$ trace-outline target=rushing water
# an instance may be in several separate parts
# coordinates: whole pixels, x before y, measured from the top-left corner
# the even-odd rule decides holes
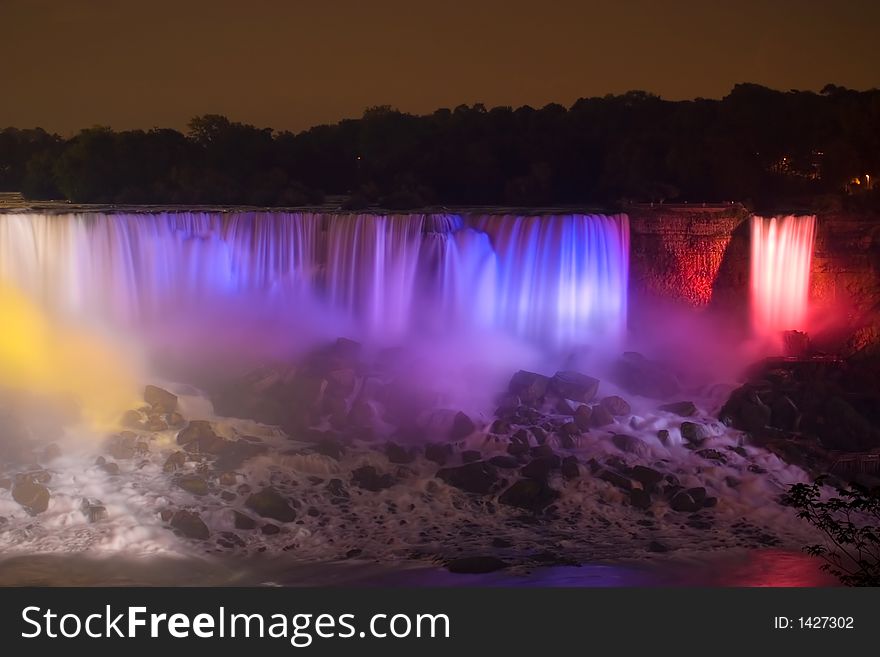
[[[627,216],[569,215],[560,216],[356,215],[305,213],[237,213],[177,212],[150,214],[0,214],[0,277],[55,310],[109,320],[118,325],[143,325],[173,313],[195,313],[202,306],[232,298],[290,313],[302,312],[306,300],[317,300],[356,325],[363,335],[393,339],[417,332],[474,328],[497,330],[555,346],[582,342],[596,335],[617,336],[625,328],[629,239]]]
[[[772,335],[787,330],[805,330],[807,318],[810,268],[816,229],[816,216],[803,216],[766,217],[753,216],[751,222],[751,274],[752,316],[755,329],[760,335]]]

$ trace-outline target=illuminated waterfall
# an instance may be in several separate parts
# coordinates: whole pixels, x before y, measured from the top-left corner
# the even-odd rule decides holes
[[[805,330],[807,319],[810,267],[816,228],[816,216],[804,216],[764,217],[754,216],[751,221],[751,283],[752,317],[755,330],[761,335],[773,335],[785,330]]]
[[[539,217],[432,215],[360,215],[303,213],[239,213],[178,212],[150,214],[0,214],[0,278],[53,311],[87,317],[130,329],[158,322],[171,315],[198,314],[199,308],[224,299],[243,300],[289,314],[303,313],[305,297],[327,307],[356,325],[363,336],[387,339],[425,332],[491,329],[555,346],[587,342],[594,337],[617,337],[626,326],[629,229],[627,216],[573,215]]]

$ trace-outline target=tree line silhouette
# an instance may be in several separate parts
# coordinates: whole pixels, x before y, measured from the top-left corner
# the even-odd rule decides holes
[[[294,133],[254,127],[213,114],[192,119],[186,133],[170,129],[115,131],[104,127],[87,128],[67,140],[39,129],[0,131],[0,191],[20,191],[29,199],[65,199],[75,203],[240,204],[263,206],[319,205],[327,195],[345,195],[344,205],[352,210],[376,204],[394,210],[435,204],[458,205],[497,204],[524,206],[579,204],[608,206],[623,201],[743,202],[756,207],[791,204],[854,203],[877,207],[878,191],[868,191],[872,175],[880,176],[880,90],[856,91],[829,85],[820,92],[778,91],[752,84],[739,84],[721,100],[668,101],[642,91],[577,100],[569,109],[554,103],[539,109],[463,105],[419,117],[384,106],[367,109],[361,117]]]

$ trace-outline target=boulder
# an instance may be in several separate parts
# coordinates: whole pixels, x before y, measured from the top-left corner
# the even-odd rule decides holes
[[[215,433],[212,426],[208,421],[202,420],[192,420],[177,434],[177,443],[182,446],[185,451],[193,453],[214,454],[218,452],[224,445],[227,441],[219,436]]]
[[[179,477],[175,480],[176,485],[186,491],[196,496],[203,496],[208,494],[209,488],[207,481],[202,476],[194,475],[186,475]]]
[[[641,440],[635,437],[624,434],[615,434],[611,440],[612,444],[620,450],[624,452],[633,454],[642,458],[650,457],[651,452],[648,446]]]
[[[450,431],[450,439],[454,440],[460,440],[470,435],[476,430],[476,426],[469,416],[462,412],[458,412],[453,419],[452,427]]]
[[[612,416],[622,416],[630,414],[631,408],[628,402],[619,396],[609,396],[602,399],[600,403],[600,406],[608,411]]]
[[[689,401],[681,401],[659,406],[659,410],[677,415],[683,417],[690,417],[697,413],[697,409],[693,402]]]
[[[512,456],[504,455],[497,455],[488,459],[488,463],[493,466],[502,469],[514,469],[520,466],[519,460]]]
[[[607,408],[600,404],[592,406],[590,422],[591,426],[596,428],[600,428],[614,423],[614,418]]]
[[[632,481],[630,478],[610,468],[601,468],[596,473],[596,477],[613,485],[625,491],[629,491],[633,488]]]
[[[89,523],[96,523],[107,519],[108,515],[106,507],[99,499],[93,498],[83,498],[80,507],[81,512],[85,515]]]
[[[372,492],[377,492],[389,488],[394,485],[396,481],[393,476],[387,473],[380,474],[375,467],[366,465],[353,470],[351,478],[352,483],[362,489]]]
[[[557,500],[559,496],[559,492],[549,486],[546,482],[535,479],[520,479],[501,494],[498,499],[499,503],[536,512],[542,510]]]
[[[210,531],[197,512],[193,512],[185,510],[178,510],[171,518],[170,524],[178,533],[187,538],[199,540],[204,540],[208,539],[210,535]]]
[[[282,522],[290,522],[294,521],[296,517],[296,513],[290,502],[273,487],[267,487],[256,493],[251,494],[245,502],[245,506],[261,517],[273,519]]]
[[[599,380],[573,371],[559,371],[554,375],[550,381],[550,389],[557,395],[562,398],[582,403],[587,403],[593,400],[597,393],[599,385]]]
[[[407,464],[411,463],[415,460],[416,456],[415,450],[408,449],[401,446],[394,442],[390,442],[386,444],[385,451],[386,456],[391,463],[398,464]]]
[[[691,513],[697,511],[702,508],[702,504],[698,504],[687,492],[682,491],[675,494],[670,501],[670,506],[674,511]]]
[[[253,530],[256,526],[256,520],[245,514],[238,511],[233,511],[234,517],[234,525],[236,529],[243,530]]]
[[[646,490],[650,491],[663,480],[664,474],[652,468],[641,465],[636,465],[631,469],[630,474],[631,478],[641,483]]]
[[[514,374],[509,384],[508,389],[510,393],[518,396],[523,403],[533,405],[544,397],[549,387],[550,380],[547,376],[523,370],[520,370]]]
[[[453,447],[449,444],[427,443],[424,450],[424,455],[426,459],[435,463],[441,466],[445,465],[447,461],[451,456],[453,452]]]
[[[156,411],[162,413],[172,413],[178,411],[178,397],[164,389],[153,385],[146,385],[144,392],[144,401],[148,404]]]
[[[574,456],[567,456],[561,460],[561,473],[564,478],[569,480],[581,477],[580,476],[580,470],[577,458]]]
[[[471,463],[479,461],[482,459],[482,454],[477,450],[464,450],[461,454],[461,459],[463,463]]]
[[[520,474],[524,477],[541,480],[547,480],[555,465],[552,459],[545,457],[534,459],[520,469]]]
[[[266,453],[268,450],[267,446],[259,442],[255,442],[246,437],[238,440],[232,441],[221,439],[222,442],[215,446],[215,452],[217,456],[214,466],[219,471],[235,470],[241,467],[244,462],[256,456]]]
[[[692,445],[698,446],[705,442],[710,436],[710,434],[704,425],[697,423],[686,421],[681,423],[680,430],[683,440]]]
[[[20,475],[16,480],[12,487],[12,494],[13,500],[23,507],[29,514],[34,515],[44,512],[48,509],[50,498],[50,494],[47,488],[41,484],[35,481],[32,477],[25,475]]]
[[[168,456],[163,466],[163,471],[167,473],[171,473],[185,466],[187,454],[182,451],[176,451]]]
[[[588,431],[591,425],[592,410],[590,406],[584,404],[579,406],[578,406],[573,415],[575,424],[583,431]]]
[[[800,422],[800,413],[797,407],[791,399],[785,395],[781,395],[775,399],[771,405],[771,417],[770,424],[774,427],[787,432],[796,431]]]
[[[488,494],[494,489],[498,479],[496,469],[484,461],[477,461],[459,466],[441,469],[437,472],[436,476],[447,484],[466,492],[477,494]]]
[[[648,509],[651,505],[651,496],[645,489],[633,488],[630,492],[630,505],[639,509]]]

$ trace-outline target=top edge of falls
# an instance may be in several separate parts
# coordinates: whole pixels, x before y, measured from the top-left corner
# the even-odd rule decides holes
[[[375,206],[359,209],[345,209],[338,203],[326,203],[322,205],[300,206],[263,206],[207,204],[203,205],[131,204],[77,204],[60,201],[26,201],[19,199],[7,202],[0,196],[0,214],[31,213],[50,214],[120,214],[203,213],[232,214],[239,213],[312,213],[347,215],[367,214],[372,215],[461,214],[508,215],[533,216],[582,214],[587,215],[609,215],[620,214],[620,210],[572,205],[554,205],[535,207],[518,206],[442,205],[403,209],[392,209]]]

